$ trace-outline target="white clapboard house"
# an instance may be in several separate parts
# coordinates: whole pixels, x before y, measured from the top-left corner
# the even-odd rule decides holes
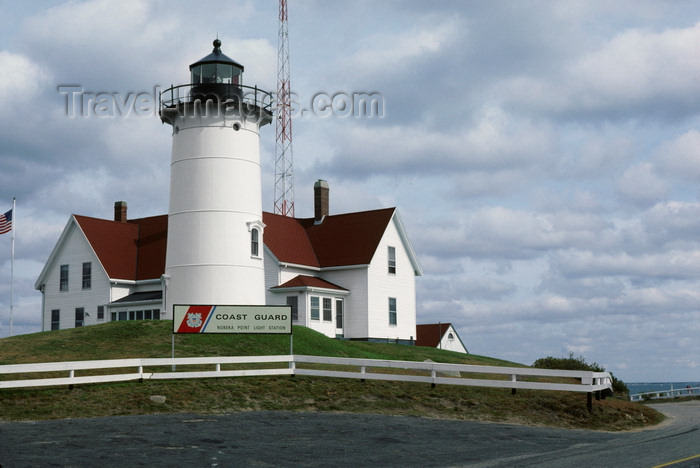
[[[264,212],[262,238],[265,275],[265,296],[267,305],[291,305],[294,323],[312,328],[330,337],[413,343],[416,337],[416,308],[415,277],[423,273],[396,208],[332,215],[328,211],[328,184],[320,180],[315,186],[315,217],[305,219],[293,218]],[[42,294],[43,330],[61,329],[121,320],[172,319],[172,312],[163,307],[163,289],[168,223],[167,215],[128,220],[126,202],[116,202],[113,220],[72,215],[34,285]]]

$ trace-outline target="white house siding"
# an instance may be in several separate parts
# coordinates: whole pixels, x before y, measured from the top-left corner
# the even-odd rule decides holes
[[[105,302],[113,302],[123,298],[133,293],[157,291],[162,291],[162,284],[160,280],[128,281],[113,281],[111,284],[111,292],[109,297]],[[105,307],[105,321],[112,321],[112,314],[118,314],[114,317],[118,320],[120,312],[151,310],[152,311],[157,310],[159,314],[157,318],[162,319],[172,320],[172,313],[164,309],[163,300],[148,300],[150,301],[132,302]]]
[[[287,282],[300,275],[315,276],[319,274],[318,270],[311,269],[307,269],[295,267],[282,267],[279,272],[280,282],[279,284],[283,284]]]
[[[464,346],[456,332],[453,326],[450,325],[443,335],[439,346],[441,349],[463,353],[468,353],[467,349]]]
[[[381,338],[407,340],[415,339],[416,333],[415,272],[392,218],[376,251],[368,271],[368,314],[369,326],[367,335],[371,338]],[[397,310],[397,325],[389,325],[389,297],[396,298]],[[388,246],[395,247],[396,267],[396,274],[388,273]]]
[[[308,322],[308,315],[307,304],[308,300],[304,295],[297,292],[273,292],[270,288],[280,285],[292,279],[298,275],[304,275],[313,276],[317,271],[296,267],[281,267],[269,252],[265,248],[264,255],[265,283],[266,305],[286,305],[286,297],[292,295],[298,295],[298,321],[293,322],[294,325],[311,326]]]
[[[282,305],[274,301],[279,295],[275,294],[270,291],[270,288],[281,284],[279,281],[279,269],[277,261],[273,257],[266,248],[263,248],[263,257],[265,277],[266,304],[273,305]]]
[[[368,338],[367,304],[368,302],[367,269],[364,265],[357,268],[349,268],[334,270],[326,270],[320,276],[325,280],[351,291],[348,295],[342,296],[344,303],[344,323],[343,336],[348,339],[357,338]],[[334,305],[334,319],[335,317],[335,303]]]
[[[298,298],[298,320],[293,324],[309,327],[330,337],[336,337],[339,332],[348,338],[355,337],[366,337],[366,323],[364,311],[366,311],[366,268],[320,271],[314,268],[306,268],[298,266],[285,266],[281,267],[267,251],[265,255],[266,297],[266,303],[270,305],[286,305],[286,297],[295,294]],[[284,283],[299,275],[315,276],[350,290],[353,294],[335,294],[329,291],[317,292],[313,291],[297,292],[273,292],[269,289]],[[319,297],[320,307],[320,315],[319,320],[310,320],[310,300],[312,296]],[[342,300],[345,327],[342,331],[336,328],[337,300]],[[323,321],[323,298],[330,298],[332,302],[332,321]]]
[[[98,320],[97,307],[105,304],[109,294],[109,279],[83,234],[77,227],[73,220],[67,228],[66,239],[62,247],[48,267],[43,290],[44,295],[42,316],[43,320],[43,330],[51,330],[52,309],[60,309],[59,329],[75,328],[75,309],[82,306],[85,312],[84,325],[90,325],[104,322],[110,320],[105,313],[104,319]],[[91,262],[91,289],[82,290],[82,266],[84,262]],[[60,265],[69,264],[68,291],[59,291],[60,279]]]
[[[336,337],[335,330],[335,297],[332,293],[320,292],[308,292],[303,295],[306,309],[305,313],[305,317],[308,321],[308,327],[332,338]],[[319,301],[319,317],[317,320],[311,319],[311,297],[317,297]],[[324,298],[330,300],[331,308],[331,321],[324,320],[323,303]]]
[[[266,305],[287,305],[286,298],[289,296],[294,296],[298,297],[298,321],[293,321],[293,325],[300,325],[309,327],[308,316],[309,316],[306,304],[308,300],[304,294],[301,294],[297,291],[280,292],[274,293],[267,291],[267,296]]]
[[[127,296],[131,293],[132,285],[134,283],[129,284],[122,282],[115,282],[111,284],[111,290],[110,294],[106,297],[106,302],[111,302],[116,301]]]

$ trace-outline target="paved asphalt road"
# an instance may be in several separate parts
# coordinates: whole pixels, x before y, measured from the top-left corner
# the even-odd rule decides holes
[[[482,467],[507,466],[568,467],[650,467],[681,460],[672,467],[700,468],[700,401],[655,405],[672,418],[657,429],[625,433],[610,433],[419,418],[348,414],[271,412],[253,412],[224,415],[155,415],[29,422],[0,422],[0,463],[2,467],[47,466],[208,466],[403,466],[429,467],[458,466]]]

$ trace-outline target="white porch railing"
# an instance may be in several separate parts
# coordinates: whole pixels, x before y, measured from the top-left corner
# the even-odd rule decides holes
[[[588,393],[590,407],[592,394],[612,389],[612,380],[609,372],[598,372],[469,365],[428,362],[401,361],[297,355],[270,356],[204,357],[180,358],[148,358],[0,365],[0,389],[87,384],[124,381],[226,377],[285,375],[299,375],[356,379],[418,382],[431,384],[472,386],[500,388],[544,390],[581,392]],[[270,368],[222,370],[221,365],[284,364],[284,366]],[[103,375],[75,375],[80,371],[95,371],[105,369],[131,369],[126,372]],[[67,371],[67,376],[41,378],[25,375]],[[183,371],[175,369],[192,365],[214,367],[210,370]],[[170,371],[146,371],[147,368],[172,366]],[[566,383],[546,380],[573,379],[579,382]],[[313,364],[312,368],[300,368],[298,364]],[[24,373],[24,378],[12,379],[8,377]],[[344,366],[337,370],[317,367]],[[387,372],[391,369],[401,369],[401,373]],[[500,380],[489,376],[501,376]],[[525,380],[534,377],[538,380]]]

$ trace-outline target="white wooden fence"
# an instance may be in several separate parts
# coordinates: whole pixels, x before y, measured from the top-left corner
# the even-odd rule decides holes
[[[505,388],[583,392],[588,393],[590,407],[591,394],[613,389],[609,372],[599,372],[450,364],[443,363],[345,358],[299,355],[167,358],[148,358],[0,365],[0,389],[87,384],[124,381],[226,377],[291,375],[417,382],[436,384]],[[222,370],[222,365],[271,364],[281,364],[273,368],[251,368]],[[81,371],[96,371],[106,369],[128,369],[132,371],[97,375],[75,375]],[[39,378],[34,375],[49,372],[67,372],[67,376]],[[183,371],[181,367],[194,366],[214,366],[209,370]],[[574,379],[579,382],[564,383],[555,381],[563,378]],[[171,366],[170,372],[159,369],[145,371],[149,368]],[[391,369],[399,369],[402,373],[390,372]],[[343,366],[337,370],[332,370],[332,366]],[[301,368],[299,364],[312,364]],[[525,380],[534,377],[538,380]],[[17,374],[20,378],[12,379]]]
[[[630,401],[642,401],[650,399],[652,400],[659,399],[667,399],[672,398],[700,396],[700,387],[686,387],[675,389],[672,388],[667,390],[646,392],[629,395]]]

